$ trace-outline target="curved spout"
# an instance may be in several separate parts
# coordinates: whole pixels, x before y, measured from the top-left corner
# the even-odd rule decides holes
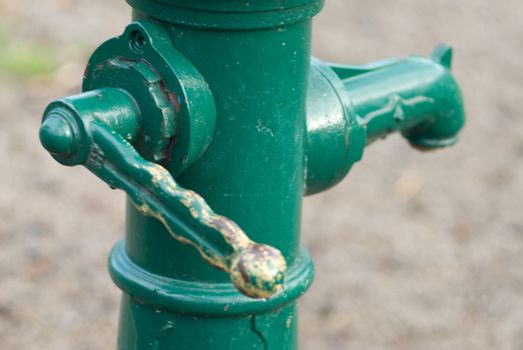
[[[414,146],[425,149],[439,148],[454,145],[457,141],[457,136],[464,124],[465,116],[462,96],[457,83],[449,70],[450,65],[451,49],[439,46],[431,58],[412,57],[388,62],[384,65],[363,73],[343,79],[343,83],[358,115],[362,118],[367,130],[367,144],[386,136],[391,132],[400,131],[407,140]],[[338,65],[335,70],[338,75],[342,77],[342,68]]]
[[[450,71],[452,56],[452,49],[445,45],[439,45],[430,58],[410,57],[399,59],[391,59],[367,65],[359,66],[328,64],[317,60],[313,60],[309,83],[307,119],[307,155],[306,194],[318,193],[333,186],[343,179],[353,165],[362,158],[365,146],[396,131],[400,132],[414,147],[424,150],[446,147],[457,142],[459,132],[465,124],[465,115],[462,96],[458,85]]]

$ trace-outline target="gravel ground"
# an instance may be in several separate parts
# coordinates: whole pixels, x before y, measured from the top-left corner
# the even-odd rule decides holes
[[[523,350],[523,175],[523,132],[517,106],[523,99],[523,28],[523,5],[517,0],[438,0],[430,1],[408,0],[329,0],[324,12],[316,18],[314,54],[325,60],[358,63],[409,53],[428,54],[439,41],[450,42],[456,49],[454,72],[463,87],[469,120],[460,145],[448,150],[429,154],[416,153],[400,137],[394,136],[369,148],[364,159],[342,184],[329,192],[306,199],[304,211],[303,240],[316,259],[317,282],[301,302],[301,349],[426,349]],[[41,112],[48,100],[78,91],[83,65],[90,52],[103,40],[120,32],[129,19],[129,10],[123,1],[41,0],[37,3],[0,0],[0,29],[10,41],[0,45],[0,53],[13,43],[23,43],[49,50],[58,67],[51,75],[23,77],[0,70],[0,188],[0,349],[100,350],[114,348],[119,294],[106,273],[107,252],[123,230],[123,194],[111,190],[82,168],[62,168],[40,148],[37,136]]]

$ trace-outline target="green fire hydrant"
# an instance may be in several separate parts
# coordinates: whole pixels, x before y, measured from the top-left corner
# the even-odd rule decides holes
[[[324,191],[342,180],[353,164],[359,161],[367,144],[398,130],[413,146],[426,150],[454,145],[465,120],[460,90],[450,72],[452,51],[441,44],[429,58],[415,57],[388,60],[364,66],[350,66],[325,63],[310,57],[312,17],[321,10],[324,0],[126,0],[134,9],[134,20],[121,35],[106,42],[90,57],[83,81],[83,93],[52,102],[45,112],[39,136],[43,145],[59,163],[70,166],[81,164],[111,186],[128,192],[126,238],[114,246],[108,266],[113,280],[123,290],[118,350],[219,349],[297,349],[297,323],[296,302],[313,281],[313,263],[307,251],[300,247],[300,215],[303,196]]]

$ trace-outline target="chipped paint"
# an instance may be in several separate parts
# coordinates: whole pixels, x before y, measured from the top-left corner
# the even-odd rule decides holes
[[[292,315],[288,317],[286,323],[286,328],[289,329],[290,329],[293,321],[293,317]]]
[[[88,156],[83,162],[86,167],[112,187],[126,190],[138,211],[144,215],[155,218],[163,223],[170,235],[181,243],[193,246],[208,263],[230,274],[232,281],[239,290],[246,295],[255,298],[268,298],[282,289],[286,266],[286,262],[279,250],[268,246],[260,245],[250,240],[241,228],[231,220],[214,212],[200,195],[193,191],[185,189],[178,185],[168,171],[158,164],[146,161],[112,126],[110,119],[100,120],[80,113],[75,120],[88,135],[78,142],[77,153],[87,152]]]
[[[235,286],[245,294],[255,298],[268,298],[274,294],[281,291],[283,287],[284,273],[286,269],[286,263],[279,251],[271,247],[264,245],[254,244],[236,256],[232,264],[231,277]]]
[[[183,243],[195,247],[203,258],[212,265],[230,273],[233,284],[245,295],[255,298],[268,298],[282,290],[286,267],[286,263],[280,251],[267,245],[258,244],[250,240],[243,230],[231,220],[215,213],[208,205],[203,198],[193,191],[185,189],[178,185],[168,171],[158,164],[147,162],[141,169],[148,173],[151,179],[151,186],[147,188],[155,198],[154,209],[150,204],[147,196],[136,196],[135,206],[144,215],[156,218],[161,221],[173,238]],[[195,220],[200,229],[190,233],[180,232],[176,233],[169,220],[168,214],[184,215],[178,211],[173,210],[180,204],[186,208],[189,220]],[[231,252],[220,251],[220,247],[207,243],[204,232],[211,230],[223,237]],[[198,239],[190,236],[199,233]]]

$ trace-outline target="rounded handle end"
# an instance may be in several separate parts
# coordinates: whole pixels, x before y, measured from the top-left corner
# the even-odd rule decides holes
[[[283,289],[283,285],[285,274],[287,267],[286,261],[280,251],[270,246],[258,244],[254,244],[237,255],[233,261],[231,267],[231,279],[238,290],[244,294],[252,298],[268,298],[279,292]]]
[[[46,115],[40,129],[39,136],[43,147],[50,153],[54,155],[66,155],[74,152],[76,146],[75,143],[75,132],[73,127],[65,117],[58,113],[51,112]]]

